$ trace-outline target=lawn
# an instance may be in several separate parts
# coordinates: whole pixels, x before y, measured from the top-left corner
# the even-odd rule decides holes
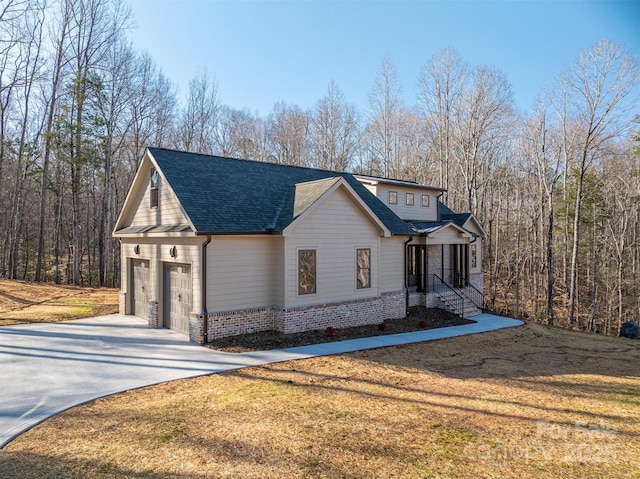
[[[164,384],[108,397],[72,409],[42,423],[13,441],[0,454],[0,477],[7,478],[370,478],[640,478],[640,342],[530,325],[459,338],[277,364]]]
[[[58,285],[47,283],[35,283],[20,281],[0,279],[0,326],[17,324],[62,321],[109,314],[118,312],[118,290],[113,288],[93,288]]]

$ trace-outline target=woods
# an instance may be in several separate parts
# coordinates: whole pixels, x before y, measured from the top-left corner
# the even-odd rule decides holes
[[[153,146],[412,180],[448,189],[441,199],[453,209],[475,213],[489,234],[484,254],[485,296],[490,309],[522,318],[614,335],[623,321],[640,319],[640,68],[637,60],[621,46],[604,40],[576,54],[576,61],[560,72],[555,83],[541,90],[535,108],[523,113],[515,106],[510,80],[499,69],[469,64],[449,47],[426,59],[416,85],[400,85],[391,57],[384,58],[370,84],[370,107],[363,112],[351,104],[334,81],[313,107],[305,109],[282,100],[265,117],[222,104],[215,77],[205,69],[195,72],[186,92],[179,92],[147,53],[137,51],[127,38],[133,21],[127,3],[119,0],[0,0],[0,272],[4,278],[111,287],[119,286],[119,246],[110,235],[145,147]],[[402,88],[416,89],[414,105],[403,104]]]

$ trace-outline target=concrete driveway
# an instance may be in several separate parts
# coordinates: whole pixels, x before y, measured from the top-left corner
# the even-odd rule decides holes
[[[45,419],[70,407],[96,398],[131,389],[172,380],[197,376],[258,364],[263,361],[246,355],[230,354],[210,350],[189,342],[184,336],[169,330],[149,328],[144,320],[132,316],[111,315],[68,322],[13,326],[0,328],[0,448],[20,433]]]
[[[0,449],[13,438],[49,417],[76,405],[111,394],[173,380],[198,376],[263,364],[431,340],[476,333],[520,325],[521,321],[484,314],[473,318],[477,323],[459,326],[392,335],[358,339],[280,350],[238,354],[219,352],[190,343],[185,336],[166,329],[151,329],[144,320],[132,316],[112,315],[67,322],[0,327]]]

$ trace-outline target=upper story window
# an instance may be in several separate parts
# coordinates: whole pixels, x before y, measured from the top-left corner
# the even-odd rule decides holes
[[[316,293],[316,250],[298,250],[298,294],[311,294]]]
[[[159,174],[155,168],[151,168],[150,177],[150,207],[153,208],[158,206],[158,194]]]
[[[429,207],[430,205],[430,196],[427,194],[422,194],[422,198],[421,205],[423,207]]]
[[[367,248],[367,249],[356,249],[357,263],[356,270],[357,278],[357,289],[370,288],[371,286],[371,249]]]
[[[414,193],[406,193],[406,205],[409,206],[414,206]]]
[[[389,191],[389,204],[394,205],[395,205],[398,203],[398,199],[397,192],[395,191]]]

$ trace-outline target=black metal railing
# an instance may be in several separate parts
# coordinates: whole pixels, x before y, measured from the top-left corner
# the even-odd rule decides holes
[[[482,310],[486,310],[485,305],[484,297],[483,293],[478,290],[474,285],[469,282],[468,278],[464,277],[458,272],[452,272],[453,281],[453,285],[464,289],[462,292],[476,307]]]
[[[469,282],[467,282],[467,289],[463,292],[477,307],[483,311],[487,309],[483,293],[474,286]]]
[[[464,316],[465,299],[458,291],[436,274],[432,274],[432,283],[431,281],[432,292],[436,293],[439,298],[445,303],[447,307],[462,317]]]

